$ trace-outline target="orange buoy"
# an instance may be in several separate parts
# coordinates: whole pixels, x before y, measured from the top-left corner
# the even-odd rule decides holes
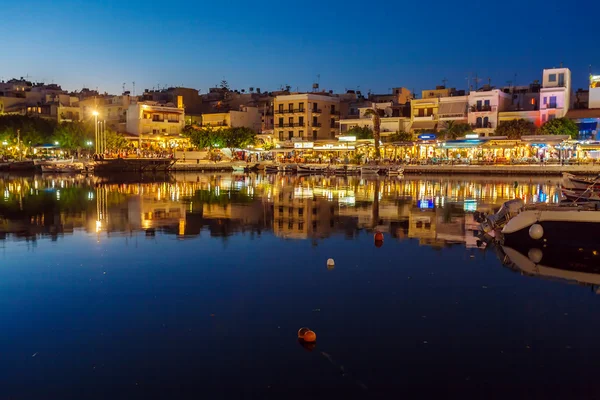
[[[310,330],[308,330],[304,335],[303,339],[305,342],[312,343],[316,342],[316,333]]]
[[[300,328],[298,332],[298,338],[300,339],[304,339],[304,335],[308,332],[310,331],[310,329],[306,327],[302,327],[304,328]]]
[[[376,242],[379,241],[381,241],[381,243],[384,239],[384,234],[380,232],[378,230],[375,234],[374,238]]]
[[[381,248],[383,244],[383,240],[375,240],[375,244],[374,242],[376,248]]]

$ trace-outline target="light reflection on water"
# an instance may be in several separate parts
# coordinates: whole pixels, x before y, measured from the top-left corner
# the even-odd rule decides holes
[[[427,244],[442,245],[446,242],[473,244],[476,227],[471,214],[477,210],[493,210],[509,199],[520,198],[527,202],[558,202],[557,179],[528,178],[409,176],[402,178],[381,178],[367,181],[358,177],[275,175],[235,175],[225,174],[185,174],[155,182],[111,183],[92,177],[55,176],[51,177],[6,177],[0,181],[0,191],[4,193],[4,200],[0,205],[0,232],[3,236],[32,239],[41,236],[57,237],[79,229],[96,234],[126,234],[141,230],[159,230],[184,238],[194,237],[207,229],[213,236],[226,236],[243,231],[273,231],[276,236],[297,239],[325,238],[338,233],[351,237],[361,229],[387,231],[397,238],[416,238]]]

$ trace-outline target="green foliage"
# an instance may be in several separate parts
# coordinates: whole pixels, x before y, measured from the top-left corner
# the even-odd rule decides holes
[[[405,131],[398,131],[389,137],[389,141],[394,142],[408,141],[412,141],[414,136],[410,133]]]
[[[517,120],[504,121],[500,122],[495,132],[495,136],[506,136],[510,139],[519,139],[523,136],[530,135],[535,132],[535,125],[531,122],[527,120],[523,119],[515,119]]]
[[[28,147],[47,142],[50,142],[56,125],[55,122],[37,117],[18,115],[2,115],[0,118],[0,139],[14,145],[17,141],[17,133],[18,131],[22,143]]]
[[[576,123],[570,119],[564,118],[560,118],[556,119],[550,120],[541,126],[539,130],[539,134],[546,135],[569,135],[572,139],[576,139],[579,133],[579,129]]]
[[[249,128],[244,127],[232,128],[222,128],[214,129],[212,126],[202,127],[193,124],[185,127],[182,131],[182,135],[189,138],[191,143],[198,148],[203,149],[207,148],[210,150],[216,147],[225,147],[231,149],[242,148],[255,143],[256,137],[256,132]]]
[[[57,126],[53,136],[54,141],[63,149],[70,151],[77,151],[85,147],[87,141],[93,140],[94,136],[93,128],[88,125],[81,122],[63,122]]]
[[[459,137],[463,136],[468,132],[472,131],[471,126],[467,123],[457,123],[454,121],[446,121],[443,128],[440,133],[444,136],[446,140],[451,139],[456,139]]]
[[[354,126],[345,133],[345,136],[355,136],[358,140],[365,139],[373,139],[373,130],[370,128],[366,126]]]
[[[228,148],[232,151],[237,148],[242,149],[249,145],[254,144],[256,137],[256,132],[250,128],[244,127],[240,127],[236,128],[227,128],[220,130],[220,134],[222,139],[223,146]]]
[[[182,132],[182,136],[189,138],[192,145],[200,149],[204,149],[208,148],[210,150],[215,147],[223,147],[223,137],[221,128],[216,130],[211,126],[201,127],[195,124],[185,126]]]
[[[106,133],[106,149],[111,152],[117,152],[124,149],[129,145],[129,141],[120,134],[108,128],[105,133]]]

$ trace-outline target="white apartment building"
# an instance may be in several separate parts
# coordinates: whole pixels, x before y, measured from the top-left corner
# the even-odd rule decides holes
[[[468,123],[472,125],[474,132],[478,133],[482,136],[488,136],[493,134],[499,123],[499,112],[507,110],[511,103],[511,95],[506,93],[499,89],[493,89],[486,87],[472,92],[468,96],[469,111],[468,116]]]
[[[569,110],[571,86],[571,71],[567,68],[553,68],[551,69],[544,69],[543,74],[542,87],[540,91],[540,116],[542,125],[551,119],[564,117]]]

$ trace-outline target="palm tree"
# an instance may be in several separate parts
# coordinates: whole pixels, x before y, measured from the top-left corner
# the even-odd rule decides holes
[[[365,111],[364,116],[371,116],[373,124],[373,136],[375,147],[375,155],[378,160],[380,157],[380,151],[379,147],[380,143],[380,125],[381,121],[378,112],[374,109],[370,108]]]

